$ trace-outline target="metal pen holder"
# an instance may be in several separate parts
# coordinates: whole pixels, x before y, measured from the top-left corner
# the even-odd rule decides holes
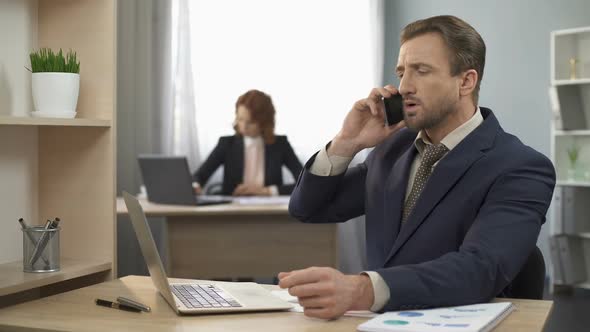
[[[54,272],[60,270],[60,227],[55,228],[33,227],[27,227],[26,229],[22,229],[23,233],[23,268],[24,272]]]

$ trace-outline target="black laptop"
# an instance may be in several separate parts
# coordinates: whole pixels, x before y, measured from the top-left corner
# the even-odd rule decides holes
[[[232,202],[231,198],[224,196],[212,196],[196,195],[192,186],[192,178],[189,170],[187,161],[184,156],[147,155],[138,155],[138,161],[142,176],[147,191],[148,201],[156,203],[178,205],[201,205],[224,204]]]

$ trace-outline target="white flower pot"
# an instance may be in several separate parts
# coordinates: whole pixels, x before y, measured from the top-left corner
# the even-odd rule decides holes
[[[76,114],[76,107],[78,98],[80,77],[79,74],[71,73],[43,72],[32,74],[32,90],[34,106],[36,111],[32,113],[33,116],[40,117],[74,118]]]

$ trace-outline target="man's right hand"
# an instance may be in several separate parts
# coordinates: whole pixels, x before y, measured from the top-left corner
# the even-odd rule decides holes
[[[328,155],[335,155],[345,157],[352,157],[361,150],[375,146],[384,140],[392,134],[405,126],[404,121],[392,126],[385,125],[384,104],[382,98],[387,98],[398,93],[397,89],[390,85],[380,88],[374,88],[367,98],[357,101],[354,105],[352,109],[347,115],[340,131],[332,141],[328,150]]]

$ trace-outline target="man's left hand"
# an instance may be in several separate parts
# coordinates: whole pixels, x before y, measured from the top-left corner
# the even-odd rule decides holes
[[[345,275],[337,270],[327,267],[312,267],[305,269],[279,273],[279,287],[289,289],[289,294],[298,297],[300,305],[304,307],[304,314],[307,316],[325,319],[334,319],[339,317],[349,310],[369,310],[373,303],[374,297],[372,284],[368,276],[364,275]]]

